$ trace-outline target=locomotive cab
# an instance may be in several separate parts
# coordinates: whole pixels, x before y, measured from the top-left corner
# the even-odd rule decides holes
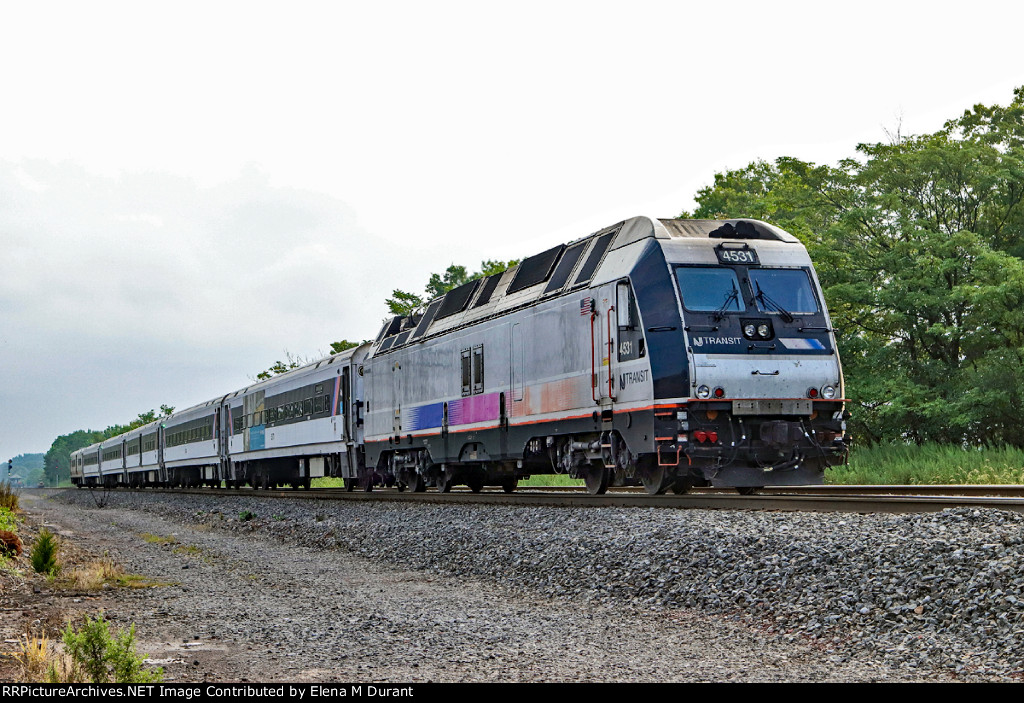
[[[688,366],[685,372],[688,399],[677,407],[675,447],[685,459],[691,479],[716,485],[754,488],[766,485],[821,484],[825,467],[841,462],[846,454],[842,373],[835,341],[821,289],[805,247],[793,236],[762,222],[662,221],[672,238],[661,243],[676,291]]]

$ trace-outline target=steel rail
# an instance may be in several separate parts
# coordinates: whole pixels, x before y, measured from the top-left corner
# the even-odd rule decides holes
[[[521,490],[511,494],[496,490],[473,493],[469,491],[411,493],[388,489],[349,492],[343,489],[286,490],[220,489],[197,488],[193,489],[133,489],[148,493],[179,493],[213,496],[240,496],[254,498],[289,498],[305,500],[346,500],[380,502],[412,502],[444,504],[568,507],[624,507],[690,509],[772,510],[805,512],[890,513],[934,512],[952,508],[991,508],[1024,513],[1024,496],[900,495],[854,495],[784,494],[778,489],[760,494],[744,496],[722,490],[673,495],[652,496],[638,491],[623,491],[596,496],[577,491],[549,491]]]

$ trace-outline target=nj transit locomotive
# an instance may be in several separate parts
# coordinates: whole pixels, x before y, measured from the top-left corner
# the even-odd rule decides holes
[[[729,486],[745,491],[768,485],[821,484],[824,470],[846,457],[843,381],[835,340],[818,281],[805,248],[790,234],[758,220],[661,220],[637,217],[531,257],[507,271],[467,283],[428,303],[422,314],[392,317],[372,342],[189,409],[72,454],[72,480],[79,485],[198,485],[307,486],[314,476],[340,476],[349,488],[394,485],[415,491],[464,484],[476,491],[489,484],[512,491],[520,477],[559,472],[584,479],[590,493],[602,493],[611,485],[642,484],[650,494],[700,485]]]

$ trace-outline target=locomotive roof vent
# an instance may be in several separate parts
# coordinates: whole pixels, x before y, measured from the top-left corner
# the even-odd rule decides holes
[[[708,238],[741,240],[746,239],[754,239],[778,241],[790,243],[799,243],[798,239],[789,233],[771,224],[752,219],[708,220],[695,219],[691,220],[671,220],[661,219],[660,223],[665,229],[665,233],[671,238]]]
[[[729,222],[724,223],[722,226],[710,232],[708,236],[712,238],[745,239],[775,238],[773,237],[765,237],[753,222],[741,220],[734,225]]]

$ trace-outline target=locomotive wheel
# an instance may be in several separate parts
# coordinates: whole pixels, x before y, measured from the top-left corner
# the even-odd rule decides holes
[[[344,481],[345,488],[347,492],[351,492],[355,489],[356,485],[356,480],[353,478],[345,478]]]
[[[449,493],[452,486],[451,476],[443,471],[438,474],[436,481],[436,485],[438,493]]]
[[[587,469],[585,477],[585,483],[588,493],[592,495],[601,495],[606,493],[609,483],[610,477],[609,472],[602,462],[592,463]]]
[[[473,493],[480,493],[483,487],[484,482],[482,477],[474,476],[467,480],[467,484],[470,489]]]
[[[370,472],[365,478],[362,484],[363,492],[372,492],[373,490],[374,475]]]
[[[411,492],[416,493],[424,492],[426,488],[424,477],[419,473],[414,471],[410,473],[409,488]]]
[[[655,465],[650,467],[641,474],[641,481],[648,495],[657,495],[665,493],[668,488],[674,483],[674,476],[663,466]]]
[[[513,478],[507,479],[500,485],[505,493],[510,493],[514,492],[517,486],[518,480],[519,479]]]

